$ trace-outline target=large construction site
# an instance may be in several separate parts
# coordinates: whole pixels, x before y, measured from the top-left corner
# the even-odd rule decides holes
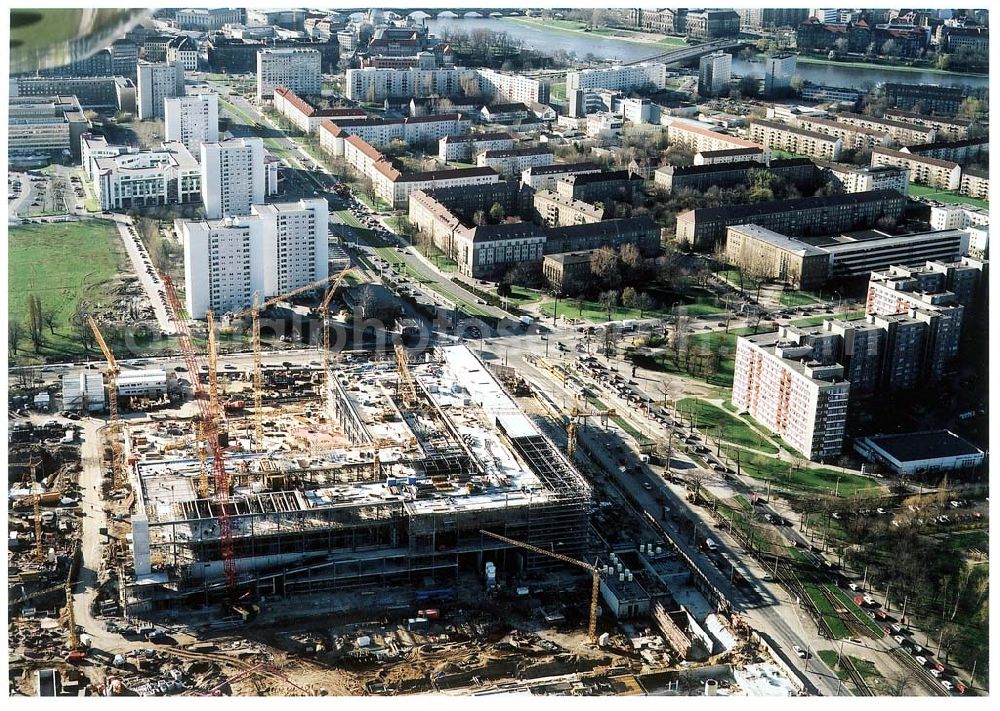
[[[553,561],[485,535],[483,529],[568,556],[581,556],[587,540],[588,485],[563,454],[518,407],[489,370],[465,346],[451,346],[420,355],[419,361],[368,359],[334,365],[322,404],[314,402],[264,408],[260,443],[248,421],[228,420],[220,433],[226,444],[225,472],[232,486],[222,503],[214,490],[202,497],[198,485],[214,463],[191,434],[191,422],[168,420],[127,428],[126,452],[135,500],[131,540],[131,569],[122,591],[125,611],[138,614],[152,609],[206,604],[235,597],[283,596],[303,592],[405,584],[426,592],[451,587],[461,570],[485,574],[489,563],[494,577],[518,576]],[[227,580],[227,565],[236,569]]]

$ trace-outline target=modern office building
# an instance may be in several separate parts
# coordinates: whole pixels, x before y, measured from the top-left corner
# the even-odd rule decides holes
[[[182,143],[176,142],[164,142],[160,150],[125,152],[113,156],[96,158],[91,161],[94,187],[97,200],[102,210],[126,210],[132,208],[172,204],[197,203],[201,198],[201,169],[197,161]]]
[[[263,204],[267,190],[264,161],[264,149],[262,139],[254,137],[232,139],[219,142],[206,142],[201,144],[201,189],[207,218],[213,219],[250,214],[251,205]]]
[[[738,338],[731,401],[738,411],[747,413],[762,425],[780,436],[786,444],[809,459],[821,460],[840,456],[843,445],[851,385],[845,378],[843,365],[818,359],[814,348],[802,338],[803,334],[793,327],[781,326],[778,332]]]
[[[719,51],[700,57],[699,65],[698,94],[703,97],[713,97],[728,94],[730,87],[732,75],[731,70],[732,56],[725,52]]]
[[[109,158],[128,153],[137,153],[140,149],[130,146],[109,144],[104,136],[96,136],[87,131],[80,137],[80,150],[82,167],[89,180],[95,180],[95,167],[94,158]]]
[[[898,434],[882,434],[861,438],[854,443],[855,450],[868,461],[881,465],[897,476],[939,476],[943,474],[966,471],[980,466],[985,460],[985,453],[948,429]]]
[[[55,157],[79,156],[80,138],[90,125],[76,97],[72,96],[10,98],[8,106],[8,160],[13,164],[39,159],[42,165]]]
[[[41,76],[20,76],[9,78],[10,98],[47,97],[61,96],[68,97],[75,96],[81,107],[85,109],[112,108],[116,106],[115,77],[103,76],[86,77],[58,76],[51,77]]]
[[[164,100],[165,122],[165,139],[171,141],[178,141],[184,144],[193,155],[201,155],[201,144],[208,142],[217,142],[219,138],[218,94],[206,93],[168,98]]]
[[[178,62],[155,64],[141,61],[138,66],[137,97],[138,118],[142,120],[155,119],[161,119],[165,117],[164,99],[174,97],[183,96],[185,92],[184,85],[184,66]]]
[[[177,220],[175,224],[184,249],[186,309],[192,318],[204,318],[208,309],[219,315],[244,309],[252,304],[255,291],[264,299],[289,291],[327,276],[327,258],[328,206],[324,199],[318,198],[289,203],[254,205],[249,214],[220,220]]]
[[[273,98],[275,88],[280,86],[289,89],[300,96],[319,96],[321,92],[321,70],[322,58],[319,50],[310,48],[265,48],[257,51],[257,102]]]

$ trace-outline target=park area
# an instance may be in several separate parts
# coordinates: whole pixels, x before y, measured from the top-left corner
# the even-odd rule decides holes
[[[77,222],[63,222],[13,225],[9,228],[8,257],[8,315],[9,329],[20,329],[21,335],[14,360],[21,363],[39,362],[45,358],[64,359],[82,354],[81,344],[72,322],[79,303],[108,304],[113,300],[112,291],[122,266],[122,253],[119,240],[113,223],[100,220],[85,220]],[[46,322],[37,352],[31,341],[29,323],[29,296],[37,297]]]
[[[743,420],[728,413],[719,407],[709,402],[692,398],[685,398],[677,402],[677,409],[687,420],[694,422],[697,428],[703,429],[724,441],[752,448],[759,451],[776,454],[779,449]]]

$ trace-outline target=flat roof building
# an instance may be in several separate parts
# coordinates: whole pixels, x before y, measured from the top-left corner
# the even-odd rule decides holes
[[[165,98],[184,96],[184,66],[180,61],[154,64],[147,62],[139,62],[138,67],[137,92],[136,90],[138,117],[141,120],[165,118]]]
[[[855,442],[855,450],[869,461],[883,465],[897,476],[919,476],[975,469],[985,461],[985,453],[962,438],[948,430],[936,430],[901,434],[883,434],[861,438]]]
[[[308,48],[264,48],[257,51],[257,102],[273,98],[275,88],[279,86],[289,89],[300,96],[319,96],[321,92],[321,76],[322,55],[318,49]]]
[[[75,96],[56,96],[47,98],[37,97],[10,98],[8,108],[8,160],[16,164],[22,157],[43,156],[46,160],[56,155],[79,156],[80,137],[91,126]]]
[[[257,137],[244,137],[201,144],[201,189],[207,217],[211,219],[250,214],[251,205],[263,204],[266,192],[263,140]]]
[[[164,121],[165,140],[181,142],[194,155],[200,155],[202,143],[218,142],[219,137],[218,94],[204,93],[187,96],[172,97],[164,99],[165,123]]]

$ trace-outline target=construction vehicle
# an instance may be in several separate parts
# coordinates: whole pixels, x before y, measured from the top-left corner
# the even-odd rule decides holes
[[[519,541],[485,530],[480,530],[480,533],[505,543],[582,568],[590,572],[592,576],[592,593],[589,613],[588,634],[592,643],[597,643],[596,624],[600,591],[601,569],[597,564],[592,565],[588,563],[523,542]]]
[[[254,396],[254,420],[255,444],[258,451],[262,451],[264,447],[263,436],[263,408],[262,403],[263,393],[262,352],[260,338],[260,312],[278,303],[294,296],[318,289],[330,282],[341,278],[343,272],[323,278],[307,285],[269,299],[259,304],[259,292],[254,292],[254,305],[233,315],[233,318],[251,317],[252,321],[253,376]]]
[[[103,354],[108,365],[107,369],[109,420],[107,434],[112,453],[112,460],[111,465],[115,490],[125,486],[128,480],[122,438],[122,424],[119,417],[118,402],[117,379],[120,369],[115,358],[93,318],[88,315],[87,321]]]

